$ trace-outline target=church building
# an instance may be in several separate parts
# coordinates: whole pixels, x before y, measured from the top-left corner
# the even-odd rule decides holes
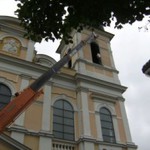
[[[99,37],[84,46],[77,52],[65,66],[60,69],[58,73],[53,76],[42,88],[43,94],[38,97],[15,121],[5,128],[5,130],[0,135],[0,150],[137,150],[137,147],[132,140],[126,112],[124,104],[125,100],[122,95],[126,91],[126,87],[121,85],[118,75],[118,71],[115,67],[110,42],[114,35],[105,31],[103,28],[95,29],[95,32]],[[0,111],[15,98],[17,93],[21,92],[57,62],[54,58],[43,54],[37,54],[34,46],[36,41],[32,41],[23,37],[26,32],[20,25],[20,21],[16,18],[7,16],[0,16]],[[68,50],[73,48],[90,35],[92,31],[89,29],[85,29],[80,33],[72,30],[73,44],[66,45],[62,40],[56,52],[56,53],[60,54],[60,59],[64,57],[68,52]]]

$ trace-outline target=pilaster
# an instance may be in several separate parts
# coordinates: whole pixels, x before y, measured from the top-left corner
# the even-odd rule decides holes
[[[123,122],[126,135],[127,143],[128,144],[134,143],[132,141],[132,140],[130,131],[127,117],[125,109],[124,102],[123,101],[119,101],[120,105],[120,106],[122,117]]]
[[[26,60],[28,61],[32,61],[34,52],[34,45],[35,43],[33,41],[29,40],[27,50]]]
[[[45,137],[41,136],[39,142],[39,150],[51,150],[52,148],[52,139],[48,137]]]
[[[79,120],[82,122],[82,126],[83,128],[81,132],[82,135],[80,135],[87,138],[91,137],[91,133],[90,122],[89,113],[88,98],[88,93],[86,92],[89,92],[85,89],[80,89],[78,92],[81,105],[80,108],[81,106],[80,110],[81,108],[81,118],[83,119]]]
[[[90,142],[89,142],[84,141],[83,143],[82,141],[79,145],[79,150],[95,150],[94,143]]]
[[[51,127],[49,126],[51,126],[50,122],[50,118],[51,106],[51,85],[45,85],[44,88],[44,94],[43,105],[42,120],[42,130],[46,131],[50,131]]]
[[[97,137],[97,140],[100,141],[104,140],[103,139],[102,134],[102,130],[100,120],[100,113],[96,111],[95,113],[96,121]]]

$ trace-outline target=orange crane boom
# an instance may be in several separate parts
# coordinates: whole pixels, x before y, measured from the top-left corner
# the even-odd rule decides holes
[[[77,53],[80,49],[82,47],[87,43],[88,43],[92,42],[90,41],[97,37],[93,32],[91,36],[90,36],[85,40],[80,42],[77,46],[72,49],[70,49],[66,55],[49,69],[48,71],[43,74],[36,80],[30,86],[24,90],[17,96],[7,105],[0,111],[0,133],[9,125],[27,108],[31,105],[36,98],[42,93],[41,87],[51,78],[71,59],[73,55]]]

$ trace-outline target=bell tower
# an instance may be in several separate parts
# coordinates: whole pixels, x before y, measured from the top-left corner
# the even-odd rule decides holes
[[[99,37],[85,45],[70,61],[65,67],[72,70],[75,70],[74,81],[75,79],[75,90],[77,98],[78,118],[78,123],[77,127],[76,140],[79,144],[79,150],[136,150],[137,146],[132,142],[128,121],[124,104],[125,99],[123,98],[122,93],[126,92],[126,87],[122,86],[118,77],[118,72],[115,66],[111,49],[110,42],[114,35],[105,31],[101,28],[102,29],[95,29],[94,32]],[[66,45],[62,42],[59,47],[57,51],[62,57],[67,53],[69,49],[74,47],[89,36],[93,32],[89,29],[85,29],[80,33],[73,31],[71,34],[73,38],[73,44]]]
[[[108,81],[108,80],[111,82],[120,84],[120,82],[118,78],[118,72],[115,67],[111,49],[110,42],[114,35],[103,30],[105,29],[101,28],[102,29],[95,29],[95,33],[99,37],[84,46],[71,60],[67,65],[66,63],[66,67],[75,69],[78,73],[84,74],[88,76],[93,76],[91,77],[102,79]],[[80,43],[80,41],[81,41],[87,38],[92,32],[91,30],[86,30],[86,29],[81,32],[83,33],[76,32],[72,32],[73,42],[73,44],[67,45],[66,45],[62,42],[57,51],[58,54],[59,52],[62,58],[67,52],[69,48],[73,48],[76,45]]]

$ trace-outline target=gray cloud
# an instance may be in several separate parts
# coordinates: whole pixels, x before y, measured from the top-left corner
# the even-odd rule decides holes
[[[125,102],[131,133],[131,134],[133,138],[133,142],[138,145],[139,149],[144,150],[148,150],[149,148],[150,130],[150,115],[149,117],[150,109],[150,78],[144,75],[141,70],[143,66],[150,58],[150,33],[148,32],[138,31],[138,27],[142,24],[137,22],[131,26],[127,25],[122,29],[120,30],[115,30],[109,29],[109,31],[112,31],[115,35],[111,42],[112,49],[116,66],[120,73],[119,72],[119,77],[121,81],[122,85],[129,87],[123,95],[126,100]]]

